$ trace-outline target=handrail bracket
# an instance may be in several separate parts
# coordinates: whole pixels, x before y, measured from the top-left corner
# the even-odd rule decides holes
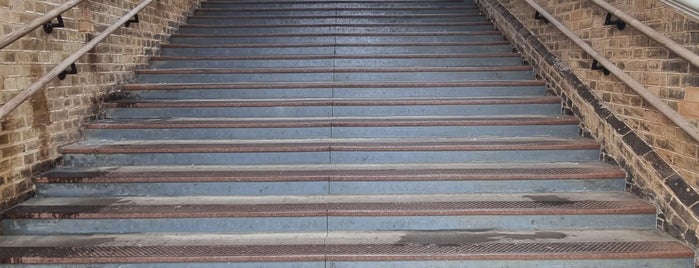
[[[616,20],[612,20],[613,15],[611,14],[613,13],[608,12],[605,20],[604,25],[614,25],[620,30],[624,30],[626,26],[626,23],[620,19],[618,17]]]
[[[131,23],[137,23],[141,22],[139,20],[138,14],[135,15],[123,25],[126,27],[129,27]]]
[[[595,59],[593,59],[591,67],[591,70],[598,70],[604,73],[604,75],[609,75],[611,72],[605,67],[599,64],[599,62]]]
[[[44,24],[43,23],[43,28],[46,33],[52,33],[54,28],[61,28],[65,27],[65,25],[63,19],[61,15],[56,16],[57,22],[55,23],[50,20]]]
[[[537,10],[534,15],[534,19],[537,20],[541,20],[545,23],[549,23],[549,20],[544,17],[543,17]]]
[[[70,68],[65,70],[58,74],[58,78],[61,80],[63,80],[70,74],[78,74],[77,68],[74,62],[70,66]]]

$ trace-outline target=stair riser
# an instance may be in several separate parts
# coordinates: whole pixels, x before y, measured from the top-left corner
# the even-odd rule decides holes
[[[310,27],[256,27],[252,28],[248,27],[232,28],[200,28],[184,27],[180,29],[180,33],[185,34],[245,34],[282,33],[287,34],[310,33],[326,33],[331,32],[348,33],[385,32],[437,32],[460,31],[492,31],[494,28],[490,25],[476,25],[472,26],[421,26],[399,27],[380,26],[378,27]]]
[[[365,194],[463,194],[486,193],[565,192],[610,191],[624,190],[624,178],[618,179],[542,180],[480,180],[458,181],[334,181],[329,183],[325,181],[297,182],[224,182],[160,183],[93,183],[37,184],[38,194],[43,197],[101,197],[134,196],[219,196],[242,195],[246,196],[269,195],[315,195],[338,194],[344,195]]]
[[[431,58],[409,59],[335,59],[289,60],[179,60],[157,61],[151,61],[151,67],[157,69],[180,68],[277,68],[310,67],[368,67],[383,66],[406,67],[452,67],[475,66],[512,66],[521,64],[521,59],[518,57],[494,57],[484,58]]]
[[[416,230],[494,230],[533,230],[542,228],[579,229],[651,228],[655,221],[655,214],[629,215],[504,215],[495,217],[482,215],[466,216],[404,216],[386,217],[382,216],[370,217],[355,216],[349,217],[271,217],[249,218],[175,218],[153,219],[74,219],[30,220],[3,220],[3,229],[7,235],[26,234],[24,235],[59,234],[115,233],[188,233],[197,232],[220,233],[285,232],[333,231]]]
[[[642,267],[692,267],[694,261],[690,258],[683,259],[678,258],[674,259],[622,259],[588,260],[481,260],[447,261],[432,260],[428,261],[363,261],[341,262],[337,261],[317,262],[243,262],[233,264],[238,268],[257,268],[261,267],[272,268],[363,268],[367,267],[382,268],[417,268],[430,267],[453,268],[469,267],[478,268],[510,268],[514,267],[523,268],[587,268],[594,267],[617,268]],[[99,264],[99,267],[108,268],[177,268],[192,267],[225,268],[231,267],[232,263],[214,263],[199,262],[195,263],[152,263],[140,264],[136,263],[126,264]],[[93,268],[95,264],[63,264],[29,265],[15,264],[13,268]]]
[[[180,99],[255,99],[274,98],[278,99],[293,98],[330,98],[334,96],[338,98],[396,98],[419,97],[487,97],[510,96],[540,96],[545,94],[545,88],[541,86],[521,86],[519,87],[453,87],[431,88],[339,88],[331,89],[327,88],[309,89],[214,89],[192,90],[132,90],[124,92],[131,98],[138,99],[163,99],[167,100]]]
[[[265,16],[275,15],[282,16],[351,16],[374,15],[413,15],[417,14],[421,15],[428,14],[448,14],[471,15],[479,15],[478,10],[472,9],[447,9],[433,10],[429,9],[421,10],[418,9],[406,10],[397,9],[393,10],[373,10],[369,9],[355,10],[269,10],[265,11],[221,10],[210,9],[208,10],[197,10],[194,15],[197,16],[228,16],[233,17],[266,15]]]
[[[253,4],[245,3],[233,3],[211,2],[204,1],[201,6],[203,8],[215,8],[238,9],[260,9],[297,8],[339,8],[337,9],[353,8],[424,8],[428,7],[433,8],[455,8],[466,9],[470,8],[463,3],[457,2],[446,2],[428,3],[424,2],[404,3],[375,3],[322,3],[257,3]]]
[[[503,137],[542,136],[569,137],[578,134],[578,125],[543,125],[539,126],[455,126],[451,127],[441,126],[411,127],[331,127],[303,128],[221,128],[175,129],[87,129],[84,133],[87,139],[136,140],[179,140],[194,139],[198,140],[211,139],[292,139],[315,138],[356,138],[389,137]]]
[[[422,23],[445,22],[483,22],[487,20],[482,16],[453,16],[441,17],[438,15],[431,17],[410,17],[406,18],[390,17],[364,17],[342,18],[328,17],[306,18],[285,18],[281,19],[267,18],[263,19],[255,18],[251,19],[231,18],[217,18],[195,17],[187,19],[189,24],[224,24],[228,25],[235,24],[252,24],[265,25],[284,24],[288,25],[299,24],[361,24],[384,23]]]
[[[242,164],[317,164],[340,163],[354,164],[369,163],[390,163],[394,164],[407,163],[460,163],[472,161],[504,162],[515,161],[520,162],[553,161],[591,161],[599,159],[599,150],[532,150],[528,151],[433,151],[367,152],[360,151],[306,152],[268,153],[150,153],[128,154],[64,154],[64,161],[67,166],[109,166],[124,165],[128,166],[139,165],[219,165]]]
[[[272,48],[274,47],[249,48],[162,48],[162,55],[167,56],[235,56],[260,55],[354,55],[358,54],[362,55],[367,54],[436,54],[459,53],[508,53],[512,52],[512,47],[507,45],[475,46],[439,46],[385,47],[366,46],[360,47],[345,47],[329,45],[321,47]]]
[[[201,118],[222,117],[234,118],[257,117],[318,117],[341,116],[456,116],[499,115],[521,114],[536,115],[554,114],[560,110],[560,104],[505,104],[501,105],[453,105],[431,106],[427,105],[413,106],[337,106],[333,107],[325,106],[290,107],[228,107],[194,108],[190,107],[180,108],[176,107],[170,108],[111,108],[105,109],[105,118],[158,118],[181,117],[197,117]]]
[[[334,73],[330,72],[326,73],[264,73],[242,74],[197,74],[193,73],[183,74],[137,74],[137,80],[142,83],[221,83],[244,82],[349,82],[376,81],[424,81],[428,82],[437,81],[448,81],[471,80],[479,81],[490,80],[516,80],[531,79],[533,75],[531,71],[473,71],[471,72],[397,72],[383,73],[379,72],[371,73]]]
[[[278,44],[319,43],[355,43],[359,44],[382,43],[396,43],[419,42],[473,42],[502,41],[503,37],[499,35],[458,35],[452,36],[448,35],[418,36],[362,36],[359,34],[356,36],[300,36],[276,37],[222,37],[218,36],[202,37],[175,36],[171,38],[171,44],[248,44],[255,43]]]

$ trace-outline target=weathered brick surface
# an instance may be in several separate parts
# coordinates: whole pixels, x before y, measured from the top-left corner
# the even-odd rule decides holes
[[[199,4],[200,0],[157,0],[139,14],[140,23],[118,30],[90,53],[82,57],[76,64],[79,71],[79,75],[71,75],[64,81],[55,80],[20,107],[1,123],[0,142],[0,210],[31,192],[32,186],[30,179],[31,175],[51,167],[59,158],[57,147],[80,138],[79,128],[85,120],[95,117],[102,100],[115,92],[121,84],[131,81],[134,77],[133,69],[146,64],[149,56],[157,53],[158,48],[186,17],[187,13]],[[111,25],[142,1],[138,0],[105,1],[87,0],[63,14],[66,28],[57,29],[49,35],[38,29],[0,51],[0,102],[4,103],[85,44],[91,38]],[[5,36],[30,21],[41,16],[65,1],[61,0],[0,0],[0,36]]]
[[[564,112],[580,116],[584,135],[593,137],[602,143],[605,151],[602,157],[623,166],[629,172],[628,189],[655,202],[660,210],[657,226],[697,247],[697,232],[699,228],[699,198],[696,191],[699,186],[699,145],[633,91],[612,75],[606,76],[598,71],[590,70],[591,58],[553,26],[533,19],[535,11],[523,0],[499,0],[495,1],[480,1],[481,8],[534,67],[538,75],[547,82],[551,93],[563,97]],[[699,121],[699,82],[697,69],[629,26],[623,31],[603,24],[607,12],[587,1],[548,1],[535,1],[598,51],[695,124]],[[607,1],[692,51],[699,52],[699,19],[691,18],[657,0]]]

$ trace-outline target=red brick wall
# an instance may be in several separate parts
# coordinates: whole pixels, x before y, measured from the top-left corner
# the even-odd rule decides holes
[[[146,64],[149,56],[158,52],[158,48],[177,27],[201,0],[157,0],[139,14],[140,23],[119,29],[89,54],[84,56],[76,63],[79,75],[71,75],[64,81],[54,80],[43,90],[36,94],[1,123],[0,142],[0,208],[4,208],[32,191],[31,176],[52,166],[59,157],[56,147],[80,139],[80,127],[87,119],[94,118],[102,101],[119,89],[119,85],[134,79],[133,69]],[[32,83],[57,64],[84,45],[91,37],[98,34],[143,1],[139,0],[123,0],[117,1],[87,0],[62,15],[67,27],[55,30],[51,35],[38,29],[0,51],[0,102],[5,102]],[[19,28],[25,23],[41,16],[65,1],[61,0],[0,0],[0,36],[4,36]]]

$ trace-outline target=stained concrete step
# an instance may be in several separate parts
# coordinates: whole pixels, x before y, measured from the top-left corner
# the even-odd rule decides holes
[[[372,2],[359,2],[355,3],[347,2],[325,2],[321,1],[315,2],[280,2],[276,3],[266,2],[259,2],[255,3],[251,2],[244,2],[236,3],[213,1],[203,1],[200,8],[215,8],[238,9],[275,9],[302,8],[306,9],[327,8],[345,9],[348,8],[409,8],[419,7],[430,8],[445,8],[449,7],[456,8],[473,8],[473,4],[469,5],[464,3],[456,2],[384,2],[380,1]]]
[[[397,15],[351,16],[267,16],[264,15],[231,17],[225,16],[190,16],[187,20],[189,24],[214,24],[218,23],[227,24],[288,24],[327,23],[338,23],[342,24],[359,23],[414,23],[437,22],[480,22],[485,21],[485,16],[474,14],[469,15],[453,14],[446,16],[443,14],[437,14],[433,15],[427,14],[421,15],[405,15],[401,16]]]
[[[98,140],[90,140],[63,147],[60,151],[64,156],[64,163],[68,166],[158,165],[206,165],[257,164],[319,164],[338,163],[357,164],[361,163],[394,164],[421,163],[458,163],[470,161],[502,162],[573,161],[590,161],[599,159],[599,145],[593,141],[582,139],[566,139],[551,137],[527,137],[522,138],[433,138],[411,139],[407,138],[391,139],[386,138],[362,139],[242,140],[238,141],[222,140],[207,140],[197,141],[187,140],[157,141],[139,140],[102,142]]]
[[[192,196],[271,195],[416,194],[499,193],[621,191],[625,185],[625,173],[619,168],[596,162],[514,163],[504,166],[499,163],[412,164],[346,164],[298,165],[168,166],[61,167],[34,179],[40,196],[48,197],[173,196]]]
[[[195,33],[218,34],[272,33],[321,33],[334,32],[349,33],[382,32],[426,32],[471,31],[493,31],[492,24],[485,22],[470,22],[468,23],[459,23],[459,26],[439,26],[445,23],[426,23],[422,26],[412,25],[391,24],[377,25],[373,24],[355,25],[340,25],[336,24],[320,25],[292,25],[273,27],[267,27],[270,25],[238,25],[234,24],[230,25],[215,24],[207,25],[197,25],[189,24],[180,26],[180,32],[184,34]]]
[[[2,224],[4,232],[10,235],[25,234],[29,235],[48,234],[93,233],[212,232],[229,233],[335,231],[442,230],[484,229],[499,230],[534,230],[544,228],[573,229],[587,229],[652,228],[655,218],[655,207],[649,203],[622,192],[588,192],[582,193],[433,195],[360,195],[209,197],[130,197],[108,198],[35,198],[5,212]]]
[[[337,43],[333,42],[325,43],[284,43],[280,44],[270,43],[234,44],[212,44],[208,45],[186,44],[179,44],[163,45],[162,55],[167,56],[237,56],[270,55],[355,55],[378,54],[450,54],[483,53],[512,53],[512,47],[505,41],[477,41],[475,42],[399,42],[377,43]]]
[[[280,99],[289,98],[293,99],[306,98],[377,98],[381,99],[390,98],[424,98],[428,97],[439,98],[493,97],[516,96],[545,96],[544,82],[535,80],[514,80],[512,81],[471,81],[425,82],[407,81],[397,82],[355,82],[303,83],[211,83],[164,84],[160,83],[146,84],[127,84],[122,87],[122,92],[131,99],[139,100],[152,99],[165,100],[188,99],[259,99],[273,97]]]
[[[221,100],[187,100],[133,101],[125,100],[105,104],[105,118],[111,118],[132,119],[137,118],[210,117],[246,118],[253,117],[309,117],[352,116],[464,116],[524,114],[531,115],[548,115],[557,113],[560,109],[560,99],[556,97],[499,97],[497,98],[446,98],[364,99],[343,99],[339,98],[319,99],[245,99]]]
[[[484,53],[482,54],[400,54],[348,55],[266,55],[244,56],[159,56],[151,58],[150,69],[224,68],[278,68],[311,67],[366,67],[383,66],[406,67],[439,67],[490,66],[512,66],[522,63],[519,53]]]
[[[383,68],[377,67],[319,67],[297,68],[214,68],[192,69],[144,69],[136,71],[137,80],[143,83],[200,83],[213,82],[217,83],[228,82],[299,82],[364,81],[433,81],[466,80],[503,80],[507,79],[518,80],[532,79],[533,75],[531,66],[483,66],[481,67],[387,67]]]
[[[393,137],[498,137],[539,136],[550,136],[567,137],[576,135],[579,131],[577,118],[562,116],[516,116],[462,117],[335,117],[273,118],[214,119],[210,118],[183,118],[132,120],[104,120],[87,124],[84,136],[89,139],[110,139],[114,140],[143,139],[179,140],[186,139],[269,139],[334,138]]]
[[[331,8],[266,8],[235,8],[231,9],[221,8],[200,8],[195,11],[194,16],[255,16],[264,15],[269,16],[273,15],[282,16],[348,16],[387,15],[391,16],[400,15],[432,15],[436,14],[455,15],[479,15],[479,10],[475,7],[463,7],[459,8],[447,7],[408,7],[402,8],[398,7],[392,8],[391,7],[385,8],[376,7],[372,8],[367,7],[345,8]]]
[[[417,32],[407,33],[403,32],[385,33],[364,33],[360,34],[352,33],[339,33],[339,32],[308,34],[289,34],[285,33],[281,34],[176,34],[172,36],[170,40],[172,44],[248,44],[255,43],[278,44],[319,43],[406,43],[429,42],[487,42],[502,41],[503,37],[498,32],[492,31],[472,31],[468,32],[458,32],[458,35],[453,32]]]
[[[159,267],[193,267],[205,264],[210,267],[223,267],[235,263],[235,267],[282,267],[280,262],[289,262],[296,267],[308,268],[339,267],[442,267],[446,266],[475,267],[483,264],[483,259],[489,259],[489,267],[509,267],[536,268],[569,267],[573,268],[590,267],[624,268],[631,267],[691,267],[693,254],[691,250],[657,231],[643,230],[603,230],[495,231],[443,230],[439,231],[345,232],[231,234],[206,233],[202,234],[101,234],[89,235],[9,236],[3,237],[0,243],[0,263],[24,263],[26,268],[30,265],[61,263],[75,268],[98,264],[102,267],[121,267],[122,263],[130,263],[129,267],[152,267],[153,263],[161,263]],[[69,245],[82,245],[75,248]]]

